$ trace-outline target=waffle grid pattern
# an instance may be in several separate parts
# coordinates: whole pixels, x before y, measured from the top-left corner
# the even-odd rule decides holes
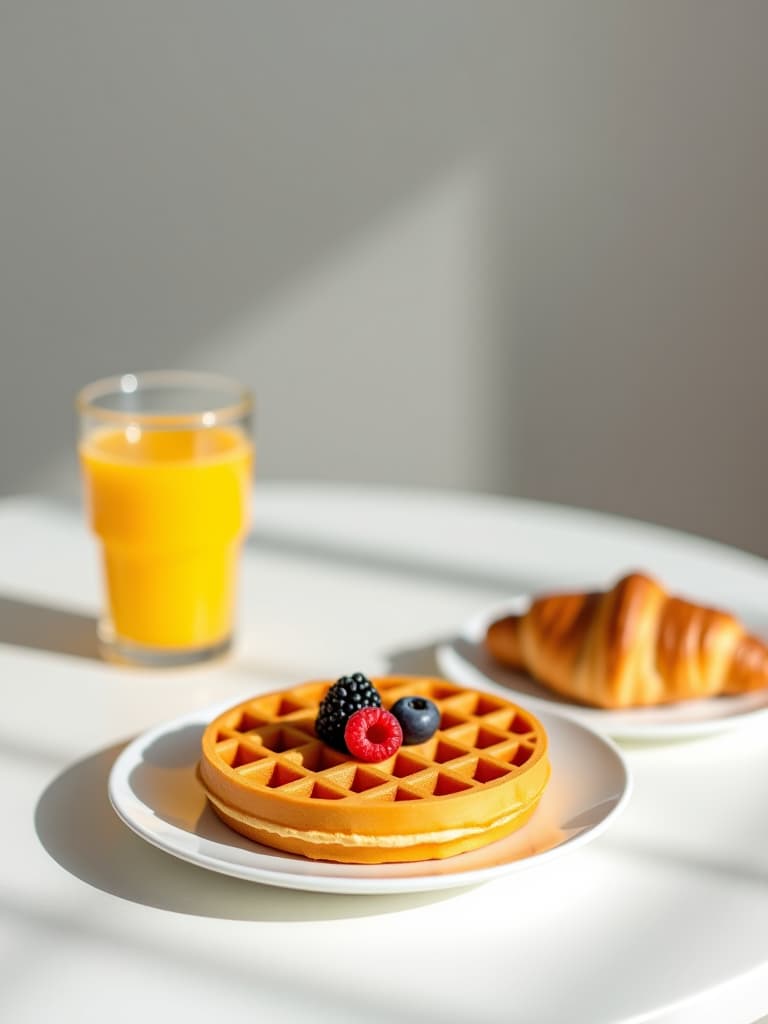
[[[387,708],[403,695],[421,695],[436,702],[442,718],[437,732],[427,743],[402,747],[394,756],[378,764],[365,764],[327,746],[315,737],[314,722],[318,704],[328,684],[313,684],[251,700],[218,720],[213,750],[222,767],[231,769],[250,789],[279,791],[281,797],[328,801],[395,802],[447,797],[509,780],[523,771],[542,741],[541,733],[523,711],[503,699],[434,680],[410,680],[406,683],[375,681]]]

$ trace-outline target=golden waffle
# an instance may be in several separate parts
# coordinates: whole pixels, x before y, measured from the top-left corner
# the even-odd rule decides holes
[[[432,738],[422,744],[402,746],[395,755],[377,764],[364,763],[317,740],[314,729],[318,706],[331,681],[313,682],[248,700],[223,713],[208,725],[203,736],[199,775],[213,809],[228,826],[261,844],[310,858],[353,863],[412,861],[446,857],[488,844],[523,826],[535,809],[550,776],[546,733],[533,715],[505,699],[438,679],[418,677],[387,677],[372,679],[387,709],[403,696],[422,696],[434,701],[440,712],[440,726]]]

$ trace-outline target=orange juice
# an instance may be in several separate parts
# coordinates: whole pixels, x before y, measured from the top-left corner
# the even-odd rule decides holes
[[[82,440],[79,449],[91,526],[103,543],[103,561],[111,628],[119,642],[154,648],[171,649],[207,648],[227,642],[232,633],[239,548],[249,523],[253,448],[245,433],[234,427],[144,430],[133,423],[123,429],[101,428]]]

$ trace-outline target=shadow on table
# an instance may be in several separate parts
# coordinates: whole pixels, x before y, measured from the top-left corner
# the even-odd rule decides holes
[[[36,604],[15,598],[0,595],[0,643],[94,660],[102,660],[97,635],[97,623],[94,617],[58,608]]]
[[[438,664],[436,651],[444,641],[441,639],[422,645],[385,652],[387,663],[386,668],[387,674],[398,675],[412,675],[434,677],[444,675]]]
[[[107,796],[109,774],[124,745],[119,744],[100,751],[68,767],[48,785],[35,808],[35,829],[44,848],[59,865],[89,885],[128,901],[179,913],[230,920],[303,921],[343,919],[398,912],[450,898],[451,891],[374,896],[334,895],[281,889],[215,873],[177,859],[142,840],[118,819]],[[197,812],[191,806],[190,799],[204,804],[201,793],[190,794],[199,749],[200,727],[187,727],[150,745],[145,752],[145,762],[129,782],[139,796],[147,796],[151,772],[164,775],[163,789],[180,797],[179,804],[160,799],[157,812],[162,819]],[[235,844],[242,838],[233,834]]]
[[[455,586],[463,586],[495,591],[504,596],[517,593],[526,593],[542,586],[542,578],[510,574],[507,570],[497,572],[485,567],[478,569],[462,564],[452,564],[422,559],[410,552],[380,551],[372,548],[349,546],[332,539],[301,537],[271,529],[261,528],[248,537],[247,544],[249,548],[313,562],[328,562],[351,569],[371,570]]]

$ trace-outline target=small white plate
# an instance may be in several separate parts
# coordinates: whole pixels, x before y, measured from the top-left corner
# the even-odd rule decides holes
[[[488,627],[492,621],[510,614],[522,614],[530,604],[529,595],[516,595],[503,603],[480,611],[467,621],[454,639],[440,645],[436,652],[437,663],[446,678],[467,686],[489,689],[523,703],[538,715],[550,710],[565,715],[604,735],[619,739],[646,740],[650,741],[700,736],[751,723],[759,716],[768,713],[768,689],[742,695],[681,702],[661,706],[613,711],[588,707],[569,701],[541,685],[524,673],[505,668],[497,663],[485,649],[483,641]]]
[[[195,775],[204,725],[229,705],[225,705],[189,714],[147,732],[130,743],[115,761],[109,780],[109,797],[117,814],[137,835],[168,853],[212,871],[278,887],[341,894],[388,894],[456,888],[484,883],[511,872],[542,865],[589,842],[605,830],[627,803],[631,789],[629,772],[621,754],[613,744],[572,720],[548,713],[539,716],[548,734],[552,776],[539,805],[531,820],[517,832],[482,849],[442,860],[406,864],[352,865],[319,862],[276,851],[250,841],[226,827],[211,811]]]

